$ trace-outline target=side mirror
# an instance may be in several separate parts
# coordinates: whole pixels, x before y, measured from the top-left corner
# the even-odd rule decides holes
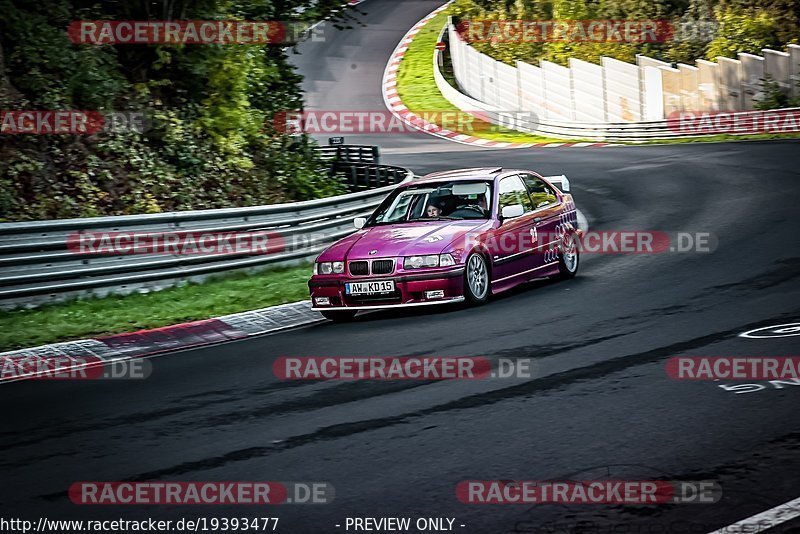
[[[513,205],[502,207],[501,217],[503,220],[510,219],[522,216],[524,213],[523,205],[517,204]]]
[[[357,229],[361,229],[365,226],[367,219],[364,217],[358,217],[354,219],[353,223],[355,228]]]

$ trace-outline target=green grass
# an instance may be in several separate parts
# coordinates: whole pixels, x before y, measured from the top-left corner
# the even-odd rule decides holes
[[[151,293],[83,299],[51,304],[34,309],[21,309],[10,311],[0,311],[0,350],[23,348],[49,343],[160,327],[178,323],[205,319],[279,304],[304,300],[309,297],[307,283],[311,275],[311,264],[301,266],[273,269],[254,274],[237,273],[224,275],[199,283],[192,283]]]
[[[433,66],[433,54],[440,32],[446,21],[448,14],[446,9],[426,24],[413,40],[399,66],[397,80],[398,93],[405,106],[418,115],[425,112],[459,112],[460,110],[443,97],[436,85]],[[519,132],[481,121],[475,119],[474,124],[475,130],[460,131],[468,135],[493,141],[514,143],[575,142],[598,142],[581,139],[571,139],[540,136]],[[722,134],[678,139],[657,139],[637,142],[623,141],[613,141],[613,143],[631,145],[666,144],[784,139],[797,139],[800,134],[749,134],[739,135]],[[458,130],[447,125],[448,129]]]
[[[412,41],[398,68],[397,83],[398,94],[406,107],[416,114],[436,112],[463,112],[442,96],[437,87],[434,79],[433,56],[440,32],[446,22],[448,13],[444,11],[427,23]],[[461,130],[445,125],[449,129],[476,137],[493,141],[515,143],[567,142],[568,140],[523,133],[478,120],[473,120],[474,129]]]

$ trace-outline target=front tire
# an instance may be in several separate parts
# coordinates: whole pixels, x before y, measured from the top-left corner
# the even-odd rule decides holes
[[[485,259],[481,254],[475,253],[471,253],[467,259],[465,267],[464,280],[464,295],[467,302],[473,305],[479,305],[488,301],[490,290],[489,288],[490,280],[488,267]]]
[[[561,252],[559,259],[559,279],[572,279],[577,275],[579,264],[579,249],[577,240],[577,236],[573,233],[566,233],[562,239]]]
[[[321,313],[325,318],[337,323],[351,322],[354,319],[357,312],[355,311],[321,311]]]

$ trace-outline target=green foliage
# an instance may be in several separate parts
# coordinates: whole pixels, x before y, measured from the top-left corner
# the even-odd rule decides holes
[[[544,59],[566,66],[570,57],[597,63],[602,55],[630,62],[639,54],[670,62],[692,63],[696,59],[706,57],[713,60],[716,56],[735,57],[738,52],[759,53],[762,47],[778,47],[800,41],[800,0],[498,0],[455,0],[452,10],[458,19],[493,20],[515,19],[522,20],[579,20],[598,19],[627,20],[664,20],[670,22],[676,30],[673,38],[657,43],[623,43],[563,42],[525,43],[513,42],[473,43],[476,49],[508,64],[518,60],[535,64]]]
[[[762,81],[762,95],[755,105],[755,109],[763,110],[800,107],[800,80],[795,81],[795,92],[798,96],[791,97],[788,89],[783,89],[780,84],[767,75]]]
[[[0,0],[0,109],[131,111],[145,113],[149,127],[145,132],[104,132],[89,136],[4,136],[0,149],[0,220],[25,220],[245,206],[322,197],[345,191],[338,179],[328,177],[325,166],[306,142],[297,143],[274,128],[272,118],[278,113],[302,108],[301,79],[289,65],[284,47],[269,45],[131,45],[125,46],[72,44],[65,30],[75,20],[217,19],[236,20],[308,20],[341,11],[341,2],[330,0],[169,0],[96,3],[88,0]]]
[[[719,56],[735,58],[739,52],[752,53],[759,53],[761,49],[780,45],[776,36],[777,22],[777,16],[765,11],[743,11],[728,8],[717,10],[715,14],[719,27],[717,37],[710,42],[707,48],[706,57],[712,60]]]
[[[762,79],[762,96],[755,104],[755,109],[762,110],[776,109],[788,107],[790,99],[786,93],[782,89],[778,83],[769,76]]]
[[[692,64],[696,59],[704,57],[709,43],[716,35],[717,23],[714,16],[714,0],[691,0],[686,10],[676,22],[676,34],[674,39],[662,53],[662,58],[670,62]]]

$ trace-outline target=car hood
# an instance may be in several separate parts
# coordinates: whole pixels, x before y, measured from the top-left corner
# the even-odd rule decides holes
[[[430,221],[376,226],[363,229],[339,241],[330,247],[319,257],[319,261],[334,261],[388,257],[393,257],[442,253],[458,242],[490,226],[492,221],[484,220],[460,220],[456,221]]]

